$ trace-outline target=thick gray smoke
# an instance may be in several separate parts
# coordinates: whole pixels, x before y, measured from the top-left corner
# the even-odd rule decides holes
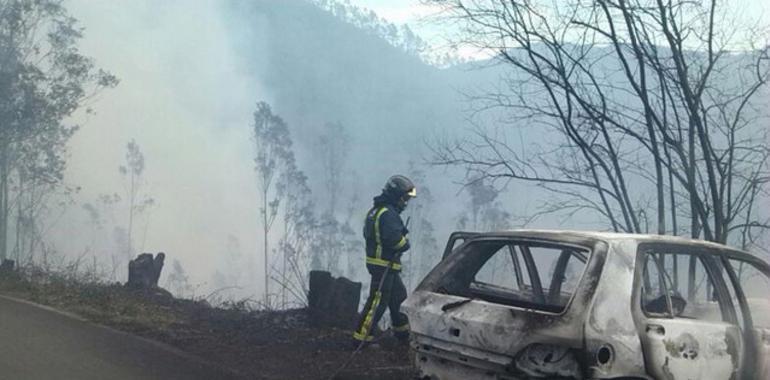
[[[423,143],[439,131],[443,134],[463,124],[461,97],[454,92],[453,84],[464,72],[437,69],[303,1],[219,2],[110,2],[70,1],[67,7],[85,29],[81,50],[120,78],[120,85],[92,100],[93,115],[82,113],[73,121],[84,125],[71,142],[67,183],[81,188],[62,220],[52,228],[57,250],[75,255],[100,258],[109,267],[116,255],[125,260],[119,244],[128,219],[128,180],[119,173],[118,167],[125,164],[126,144],[134,139],[144,156],[145,166],[138,199],[151,198],[155,204],[135,216],[132,253],[165,251],[170,259],[180,260],[200,294],[212,289],[212,273],[229,271],[222,258],[236,250],[246,294],[258,293],[260,262],[259,206],[250,127],[256,101],[267,101],[289,124],[301,170],[308,175],[320,213],[331,196],[324,188],[317,141],[326,123],[342,124],[349,146],[340,196],[345,207],[339,213],[353,212],[352,227],[358,236],[360,219],[389,174],[410,172],[410,164],[420,166],[428,156]],[[439,242],[454,224],[454,214],[462,205],[445,172],[425,178],[435,196],[450,207],[440,206]],[[120,200],[105,205],[102,195],[119,194]],[[125,268],[120,266],[116,278],[124,276]]]
[[[418,188],[429,189],[435,201],[428,216],[436,229],[432,233],[439,247],[457,226],[474,229],[485,212],[489,228],[517,227],[515,216],[534,214],[546,196],[543,192],[512,183],[500,194],[483,184],[461,191],[455,182],[467,174],[423,165],[432,155],[426,142],[474,132],[475,124],[469,123],[468,104],[461,92],[500,86],[501,66],[472,71],[469,64],[442,69],[428,64],[370,32],[342,20],[306,1],[149,1],[101,2],[70,0],[66,7],[85,29],[80,49],[121,80],[119,87],[106,91],[90,102],[95,114],[80,113],[73,121],[84,125],[71,141],[67,183],[81,188],[72,198],[66,212],[50,229],[57,250],[74,257],[97,258],[107,267],[129,256],[121,252],[127,223],[129,184],[117,168],[125,164],[126,144],[133,140],[140,147],[145,163],[138,201],[150,198],[155,202],[135,217],[132,253],[165,251],[170,259],[181,262],[197,296],[215,289],[214,272],[234,277],[243,289],[239,296],[260,294],[262,279],[258,186],[251,135],[252,114],[258,101],[266,101],[289,124],[299,168],[307,175],[318,214],[333,206],[336,218],[350,218],[350,227],[358,239],[361,219],[388,176],[423,171]],[[331,122],[344,132],[331,140],[346,148],[339,188],[328,189],[323,165],[325,126]],[[537,141],[538,128],[506,128],[521,121],[491,113],[487,120],[473,119],[515,147]],[[561,228],[607,228],[598,217],[577,218],[542,217],[527,226]],[[427,257],[439,252],[412,252]],[[125,276],[123,265],[114,278]],[[102,197],[117,193],[121,199]]]
[[[124,163],[127,142],[134,139],[145,156],[144,186],[139,190],[157,203],[138,217],[134,232],[136,251],[165,251],[182,262],[196,284],[207,281],[225,246],[229,235],[238,236],[244,249],[251,250],[256,246],[256,181],[254,176],[249,128],[252,110],[257,99],[270,100],[251,71],[246,71],[236,52],[219,2],[107,2],[73,1],[67,4],[72,15],[79,19],[86,32],[81,44],[82,51],[119,77],[121,82],[117,88],[102,93],[91,102],[96,115],[80,115],[75,121],[84,125],[72,140],[67,182],[82,187],[75,202],[97,204],[98,195],[118,193],[124,200],[114,206],[112,215],[102,215],[104,219],[115,218],[118,225],[127,223],[126,185],[117,168]],[[113,232],[108,222],[104,230],[83,232],[87,222],[84,218],[65,225],[72,228],[59,243],[61,252],[79,252],[84,250],[85,236],[98,242],[91,248],[104,250],[96,255],[111,256]],[[84,215],[76,204],[68,218]],[[260,40],[251,40],[257,50]]]

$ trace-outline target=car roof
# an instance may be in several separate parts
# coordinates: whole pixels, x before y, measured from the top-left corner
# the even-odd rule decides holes
[[[759,259],[756,256],[744,251],[721,244],[707,241],[668,235],[637,234],[599,231],[567,230],[530,229],[513,229],[490,232],[479,233],[473,238],[488,237],[521,238],[540,239],[555,241],[575,242],[579,241],[596,240],[608,242],[633,240],[639,243],[661,243],[694,245],[715,250],[716,254],[728,254],[732,256],[753,260]]]

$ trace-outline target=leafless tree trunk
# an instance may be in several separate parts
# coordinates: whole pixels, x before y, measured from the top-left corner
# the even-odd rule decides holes
[[[769,115],[757,96],[766,85],[770,72],[767,43],[760,40],[760,32],[738,32],[725,16],[729,12],[719,1],[705,2],[631,0],[545,3],[536,1],[434,0],[426,2],[442,6],[444,17],[462,26],[464,39],[459,42],[498,52],[496,58],[513,69],[502,90],[485,92],[470,97],[479,110],[504,109],[514,128],[523,128],[552,142],[547,147],[513,146],[499,133],[478,127],[475,137],[451,144],[434,144],[434,164],[462,166],[484,178],[514,180],[533,183],[555,194],[562,200],[543,208],[548,211],[591,210],[603,216],[615,231],[643,232],[639,217],[655,214],[657,234],[682,233],[678,218],[685,215],[691,219],[689,235],[725,243],[738,222],[761,230],[768,226],[752,212],[760,198],[767,197],[768,178],[766,132],[760,122]],[[646,210],[646,199],[654,200],[654,210]]]
[[[4,146],[3,150],[0,154],[0,260],[7,259],[7,249],[8,241],[7,243],[8,229],[9,208],[8,199],[9,193],[8,189],[9,187],[7,163],[6,162],[6,151]]]

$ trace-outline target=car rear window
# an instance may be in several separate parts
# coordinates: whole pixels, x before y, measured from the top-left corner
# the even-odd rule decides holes
[[[499,304],[557,313],[563,312],[577,288],[585,268],[589,250],[572,246],[538,242],[499,240],[479,240],[464,247],[462,251],[452,255],[454,259],[445,264],[451,267],[443,276],[437,291],[448,294],[477,299]]]

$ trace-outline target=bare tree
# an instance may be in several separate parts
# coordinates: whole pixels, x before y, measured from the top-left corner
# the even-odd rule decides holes
[[[288,147],[291,143],[287,126],[279,116],[273,114],[269,105],[260,101],[254,114],[253,133],[252,137],[256,148],[255,168],[259,177],[261,207],[260,212],[262,221],[264,280],[264,303],[269,306],[269,235],[276,217],[283,194],[274,185],[274,180],[281,172],[289,155]]]
[[[343,274],[342,265],[344,260],[347,264],[348,274],[350,274],[351,262],[354,261],[351,256],[358,253],[359,249],[351,249],[356,241],[356,235],[350,225],[350,221],[354,209],[353,205],[358,196],[354,189],[356,184],[349,180],[358,176],[348,172],[347,160],[349,155],[350,136],[344,124],[338,123],[326,123],[323,127],[316,146],[315,156],[319,158],[321,166],[321,175],[324,187],[320,219],[318,226],[319,230],[318,239],[315,243],[317,254],[313,256],[313,268],[326,270],[336,274]],[[341,207],[340,199],[344,199],[346,207]]]
[[[413,161],[409,161],[408,175],[418,187],[418,197],[412,201],[406,211],[410,219],[410,240],[413,247],[401,258],[404,262],[404,276],[407,289],[411,289],[417,282],[421,278],[441,260],[441,254],[435,234],[435,227],[432,221],[435,219],[434,209],[436,200],[431,190],[425,170]]]
[[[336,213],[340,194],[344,194],[342,185],[346,167],[346,162],[348,157],[350,144],[350,137],[344,125],[338,122],[336,123],[326,123],[322,129],[322,133],[319,137],[317,148],[317,154],[320,159],[322,167],[324,180],[324,185],[328,199],[326,206],[327,212]]]
[[[130,260],[134,254],[134,236],[135,218],[146,211],[155,204],[154,199],[148,196],[144,188],[146,184],[144,179],[145,161],[139,145],[133,139],[127,143],[126,147],[125,164],[119,166],[118,170],[124,180],[125,193],[127,198],[128,218],[127,222],[125,252],[126,260]]]
[[[112,194],[101,194],[94,201],[83,203],[81,208],[85,211],[87,219],[87,224],[90,228],[90,233],[91,237],[90,242],[86,245],[85,250],[93,252],[98,255],[101,259],[108,259],[109,277],[113,280],[117,280],[118,271],[123,267],[125,261],[127,246],[125,229],[118,227],[124,223],[116,218],[116,207],[121,204],[122,200],[121,196],[116,193]],[[93,260],[97,260],[95,255]]]
[[[306,305],[308,290],[308,282],[307,277],[311,259],[310,252],[320,253],[315,249],[311,249],[318,236],[317,222],[315,216],[311,191],[307,184],[307,178],[301,170],[292,165],[289,169],[289,173],[285,178],[286,195],[283,210],[283,234],[279,240],[279,251],[281,255],[281,266],[274,271],[276,274],[275,279],[281,286],[281,308],[286,308],[292,304]]]
[[[174,259],[172,263],[171,269],[166,281],[166,287],[177,297],[183,298],[191,295],[193,288],[190,283],[189,278],[187,274],[179,260]]]
[[[18,185],[13,187],[15,191],[15,224],[12,229],[14,233],[11,255],[18,264],[33,262],[35,258],[35,253],[42,249],[44,245],[51,244],[45,238],[48,232],[61,218],[65,208],[72,203],[73,196],[79,191],[78,187],[71,187],[58,184],[47,183],[34,180],[28,180],[25,168],[19,168]]]
[[[762,125],[768,115],[761,99],[770,71],[767,42],[761,40],[761,28],[740,31],[729,19],[727,5],[717,1],[705,2],[641,0],[545,2],[529,0],[512,2],[492,1],[435,0],[427,2],[443,6],[444,16],[462,26],[464,42],[498,52],[496,59],[512,69],[499,88],[471,96],[478,110],[503,110],[505,127],[492,131],[479,127],[471,139],[434,146],[437,164],[464,166],[479,178],[514,180],[533,184],[558,196],[559,201],[544,206],[544,212],[593,210],[615,231],[646,232],[653,218],[657,234],[683,234],[726,243],[732,231],[750,234],[756,229],[768,229],[767,215],[757,215],[758,200],[767,196],[768,162],[767,130]],[[530,141],[511,143],[505,130],[517,129],[546,142]],[[689,227],[682,226],[682,218],[689,220]]]

